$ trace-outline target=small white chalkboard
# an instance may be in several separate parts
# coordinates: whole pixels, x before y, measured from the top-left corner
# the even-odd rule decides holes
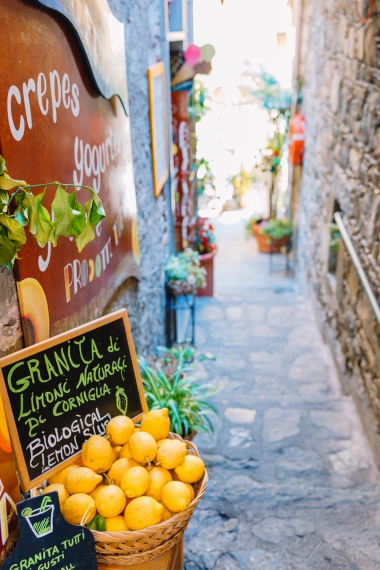
[[[168,177],[169,167],[168,129],[165,75],[165,70],[164,63],[161,62],[151,66],[148,70],[149,97],[150,105],[151,144],[152,150],[152,163],[154,183],[154,191],[155,197],[158,197]]]

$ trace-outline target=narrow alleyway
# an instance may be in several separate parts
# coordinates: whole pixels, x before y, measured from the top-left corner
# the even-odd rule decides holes
[[[214,399],[220,414],[214,440],[200,435],[195,440],[207,464],[211,479],[206,496],[195,512],[185,536],[185,570],[286,570],[290,569],[305,570],[373,570],[380,569],[380,495],[379,478],[352,399],[342,396],[338,379],[328,347],[324,344],[309,303],[298,289],[295,280],[285,274],[285,260],[281,255],[274,260],[274,274],[269,276],[267,256],[257,254],[254,239],[244,240],[244,225],[235,212],[216,222],[219,251],[216,264],[216,293],[214,298],[199,299],[197,310],[197,345],[200,350],[215,353],[217,361],[202,363],[201,374],[204,380],[224,387]]]

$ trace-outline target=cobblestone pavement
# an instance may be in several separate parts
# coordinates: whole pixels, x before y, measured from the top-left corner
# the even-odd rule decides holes
[[[315,569],[380,570],[380,497],[379,478],[352,399],[343,396],[329,349],[323,342],[308,301],[299,291],[294,280],[284,275],[284,259],[279,256],[274,260],[275,273],[269,277],[267,256],[257,254],[254,240],[244,241],[244,224],[230,215],[217,223],[217,236],[220,247],[216,265],[216,296],[199,300],[197,310],[197,347],[217,355],[217,361],[204,363],[199,372],[204,380],[224,387],[213,400],[221,414],[214,439],[198,435],[196,442],[207,464],[210,480],[207,494],[196,510],[185,535],[185,570],[262,570]]]

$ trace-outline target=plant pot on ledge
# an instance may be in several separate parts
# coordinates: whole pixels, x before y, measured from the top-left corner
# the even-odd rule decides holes
[[[197,296],[202,297],[212,297],[214,293],[214,258],[217,252],[217,248],[211,252],[204,254],[200,256],[200,261],[201,267],[204,267],[207,273],[206,277],[207,283],[206,288],[198,288],[197,292]]]
[[[264,233],[260,233],[260,225],[258,224],[253,227],[253,233],[258,243],[258,248],[261,253],[278,253],[282,247],[289,245],[290,241],[290,236],[285,236],[278,239],[272,237]]]

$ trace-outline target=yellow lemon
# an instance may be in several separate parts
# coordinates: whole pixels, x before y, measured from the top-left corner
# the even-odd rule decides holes
[[[190,491],[183,482],[177,481],[172,481],[167,483],[164,487],[162,491],[162,502],[164,506],[174,513],[179,512],[187,508],[190,503]]]
[[[116,445],[123,445],[129,441],[130,437],[134,434],[135,430],[134,423],[129,417],[120,415],[113,418],[109,422],[106,427],[106,435],[110,437],[110,443],[115,446]]]
[[[95,502],[93,498],[86,494],[82,493],[78,493],[69,497],[65,502],[62,509],[62,515],[67,522],[77,525],[84,524],[88,524],[94,518],[96,511]]]
[[[161,516],[161,521],[163,522],[171,518],[174,514],[165,507],[164,508],[164,509]]]
[[[104,487],[108,486],[102,483],[100,484],[98,484],[96,488],[90,494],[91,497],[95,500],[97,496],[101,489],[106,488]]]
[[[157,500],[159,503],[161,500],[161,496],[163,487],[170,481],[173,479],[169,471],[161,467],[156,467],[156,466],[148,471],[150,481],[149,486],[145,494],[145,495],[150,496]]]
[[[122,458],[116,461],[113,464],[107,475],[110,482],[120,486],[121,479],[124,473],[129,469],[134,466],[139,464],[132,459]]]
[[[153,410],[148,413],[143,419],[141,423],[141,432],[145,432],[149,433],[153,436],[156,441],[167,438],[170,430],[170,420],[168,416],[168,408],[163,408],[159,410]]]
[[[192,485],[188,483],[184,483],[185,485],[188,489],[190,493],[190,502],[192,502],[193,501],[195,497],[195,493],[194,489]]]
[[[173,441],[173,440],[165,438],[165,439],[158,440],[157,443],[157,448],[159,449],[164,443]]]
[[[53,483],[45,488],[43,491],[43,494],[48,493],[53,491],[57,491],[61,510],[62,510],[63,505],[70,495],[64,485],[59,483]]]
[[[162,467],[168,470],[173,469],[179,465],[183,462],[186,456],[186,444],[178,440],[170,440],[161,445],[157,452],[157,459]]]
[[[82,467],[84,466],[81,455],[73,462],[72,466],[73,465],[77,466]]]
[[[49,485],[58,483],[61,484],[65,485],[66,479],[66,477],[69,472],[70,471],[79,467],[78,465],[71,465],[67,467],[66,467],[57,473],[48,478],[48,481]]]
[[[122,476],[120,485],[125,493],[126,497],[131,498],[138,497],[142,495],[147,491],[150,481],[148,471],[144,467],[140,466],[135,466],[127,470]]]
[[[113,458],[113,462],[115,462],[118,458],[117,452],[115,448],[113,446],[112,448]]]
[[[143,432],[137,432],[130,438],[128,447],[132,457],[134,460],[141,464],[152,462],[156,456],[157,452],[157,445],[155,439],[149,433]]]
[[[87,467],[78,467],[78,469],[73,469],[68,472],[66,479],[66,488],[70,494],[70,495],[74,495],[76,493],[86,493],[90,494],[94,490],[97,485],[103,481],[103,477],[99,475]]]
[[[128,530],[124,517],[121,515],[117,515],[117,516],[106,518],[106,531],[109,532],[117,532],[126,531]]]
[[[201,479],[205,471],[205,466],[203,460],[199,457],[191,455],[186,455],[183,462],[175,468],[175,472],[178,477],[180,481],[187,483],[195,483]]]
[[[124,458],[131,459],[132,457],[129,450],[129,445],[128,443],[123,446],[122,446],[120,451],[119,454],[119,458]]]
[[[103,437],[98,435],[93,435],[82,445],[82,460],[84,465],[97,473],[103,473],[109,470],[114,460],[114,455],[112,447],[109,441]]]
[[[120,457],[120,452],[123,446],[119,445],[115,446],[114,445],[114,450],[115,450],[117,457],[118,460]]]
[[[170,471],[170,472],[172,476],[172,480],[176,481],[180,480],[179,479],[174,469],[173,469],[171,470]]]
[[[162,514],[164,509],[163,505],[159,503],[151,497],[142,496],[134,499],[128,504],[125,510],[124,516],[128,529],[133,530],[141,530],[147,527],[155,525],[160,523]]]
[[[126,499],[125,495],[120,487],[113,485],[108,485],[98,493],[95,500],[96,508],[100,515],[104,516],[105,518],[114,517],[120,514],[124,509],[126,505]]]

